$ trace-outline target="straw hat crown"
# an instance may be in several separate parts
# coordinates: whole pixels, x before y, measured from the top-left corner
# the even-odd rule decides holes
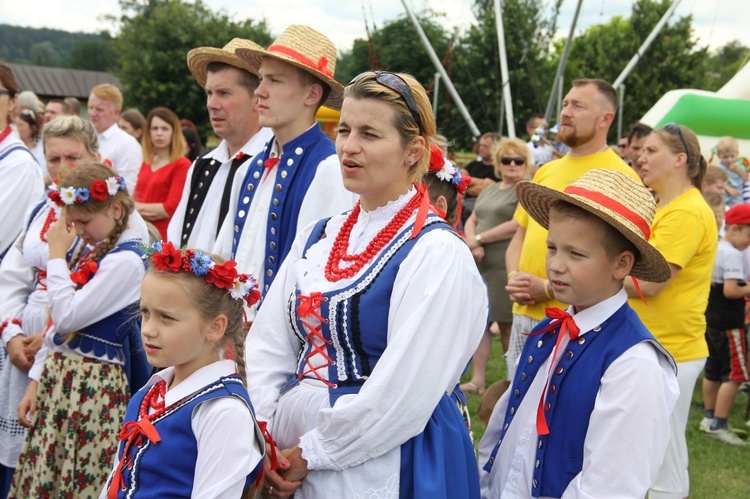
[[[665,282],[671,275],[669,265],[661,254],[648,241],[657,206],[652,195],[639,180],[618,171],[603,168],[590,170],[562,191],[530,182],[520,182],[516,187],[517,196],[520,203],[530,216],[546,229],[549,229],[549,211],[554,202],[563,201],[573,204],[599,217],[621,233],[636,246],[640,254],[631,271],[631,276],[654,282]]]
[[[187,63],[190,71],[201,86],[205,87],[207,76],[207,66],[213,62],[221,62],[249,72],[258,77],[260,62],[255,63],[238,57],[236,53],[237,48],[265,51],[261,46],[249,40],[238,38],[234,38],[221,49],[213,47],[200,47],[190,50],[187,55]]]
[[[330,87],[330,92],[324,105],[337,110],[341,108],[344,87],[334,79],[337,56],[336,48],[328,37],[314,29],[303,25],[291,25],[265,50],[242,47],[236,48],[236,54],[251,65],[259,67],[263,57],[271,57],[293,65],[307,72],[320,79]]]

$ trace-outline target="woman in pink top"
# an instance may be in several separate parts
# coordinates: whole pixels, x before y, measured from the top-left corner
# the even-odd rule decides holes
[[[154,225],[159,231],[163,239],[166,240],[168,223],[180,200],[187,173],[191,163],[184,155],[187,150],[179,118],[173,111],[163,107],[152,109],[147,118],[146,133],[143,138],[143,154],[144,160],[139,173],[135,194],[136,208],[142,217]]]

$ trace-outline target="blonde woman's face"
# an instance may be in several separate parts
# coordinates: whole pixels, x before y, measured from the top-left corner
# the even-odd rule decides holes
[[[99,155],[94,156],[90,155],[87,149],[77,139],[70,137],[48,137],[44,143],[44,151],[47,168],[51,178],[54,179],[58,176],[59,168],[63,165],[72,165],[77,166],[82,163],[99,161]]]

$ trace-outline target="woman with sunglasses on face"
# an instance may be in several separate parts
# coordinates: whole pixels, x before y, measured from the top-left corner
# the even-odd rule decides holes
[[[713,213],[700,192],[702,180],[707,168],[706,161],[701,155],[698,141],[693,131],[672,122],[648,135],[639,161],[642,181],[657,195],[657,209],[648,241],[661,252],[669,263],[672,277],[664,283],[638,282],[647,304],[640,297],[632,282],[626,281],[631,304],[654,337],[672,354],[677,364],[680,395],[670,420],[671,439],[664,462],[650,491],[649,498],[683,498],[689,495],[688,456],[685,432],[693,391],[708,354],[705,337],[706,325],[705,317],[718,238],[716,225]]]
[[[450,395],[485,329],[488,309],[486,290],[465,242],[430,207],[425,189],[414,185],[427,171],[435,122],[425,90],[409,75],[366,71],[346,87],[336,143],[345,187],[361,197],[354,210],[308,226],[298,235],[247,337],[248,386],[260,420],[266,420],[277,443],[266,463],[271,463],[276,449],[280,470],[268,470],[261,491],[266,497],[328,497],[398,497],[465,498],[479,496],[477,467],[467,428]]]
[[[529,149],[522,140],[505,138],[495,145],[492,152],[495,174],[502,180],[482,191],[477,199],[474,210],[465,225],[466,240],[476,261],[480,272],[488,286],[491,306],[490,321],[497,324],[502,341],[503,349],[507,351],[512,323],[512,304],[505,288],[508,279],[505,260],[506,251],[518,225],[512,218],[517,206],[515,191],[516,183],[531,178],[532,159]],[[486,369],[492,348],[490,328],[485,333],[472,361],[473,368],[471,381],[461,384],[462,391],[484,394]]]

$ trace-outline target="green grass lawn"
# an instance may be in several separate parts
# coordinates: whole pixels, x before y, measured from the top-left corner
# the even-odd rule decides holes
[[[687,433],[690,463],[691,497],[698,498],[714,498],[729,499],[750,497],[750,447],[738,447],[713,440],[699,432],[698,425],[703,416],[700,378],[693,395],[693,405],[690,412]],[[487,375],[487,386],[505,376],[506,366],[502,354],[503,350],[499,337],[493,337],[493,348]],[[476,414],[480,396],[473,394],[467,394],[472,420],[472,427],[476,446],[484,433],[485,427]],[[745,425],[744,413],[748,398],[747,394],[739,393],[730,420],[730,426],[750,430]],[[471,373],[470,369],[461,381],[470,381]]]

